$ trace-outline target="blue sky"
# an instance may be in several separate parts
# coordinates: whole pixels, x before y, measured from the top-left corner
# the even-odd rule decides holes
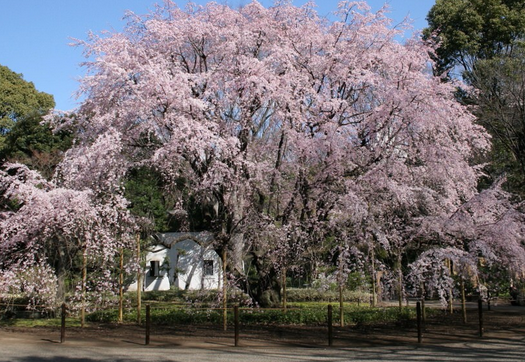
[[[0,9],[3,16],[3,25],[0,34],[0,64],[24,75],[24,79],[33,82],[38,90],[52,94],[55,98],[57,110],[69,110],[75,108],[78,104],[73,95],[78,88],[78,79],[83,75],[83,70],[79,65],[83,60],[82,49],[69,46],[70,38],[86,39],[88,31],[98,33],[104,30],[121,30],[125,24],[123,17],[126,11],[130,10],[138,14],[147,14],[160,0],[0,0]],[[368,3],[375,12],[388,2],[391,10],[390,17],[396,22],[400,22],[407,16],[411,18],[415,29],[420,30],[426,26],[426,15],[436,0],[369,0]],[[327,15],[337,8],[338,0],[316,0],[318,14]],[[226,3],[233,7],[249,3],[251,0],[233,0],[225,1],[219,0],[218,3]],[[271,6],[274,0],[259,0],[265,6]],[[175,0],[180,7],[185,7],[187,0]],[[306,0],[294,0],[294,5],[301,5],[307,2]],[[203,4],[209,1],[198,0],[194,3]]]

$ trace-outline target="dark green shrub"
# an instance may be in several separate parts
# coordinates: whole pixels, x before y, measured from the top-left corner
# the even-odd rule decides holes
[[[322,291],[314,288],[291,288],[287,290],[287,301],[292,302],[339,302],[339,291],[333,290]],[[343,292],[343,298],[345,302],[352,302],[354,303],[359,302],[368,303],[370,299],[370,293],[366,292],[345,290]]]
[[[407,324],[410,320],[414,320],[416,317],[416,313],[414,309],[405,307],[400,310],[398,307],[390,307],[386,308],[360,308],[355,310],[347,311],[345,309],[345,320],[349,323],[355,324],[358,326],[377,324],[396,323]]]
[[[315,303],[311,305],[301,304],[288,309],[284,313],[282,309],[276,309],[240,308],[240,324],[253,325],[324,325],[327,321],[327,306],[323,303]],[[183,308],[179,307],[157,308],[151,307],[151,322],[155,325],[178,325],[199,324],[203,325],[210,324],[220,325],[223,321],[223,311],[219,309]],[[359,307],[354,305],[344,307],[344,315],[346,324],[353,324],[359,326],[390,323],[407,324],[414,320],[416,316],[414,308],[404,308],[400,309],[396,307],[380,308]],[[90,322],[115,323],[118,319],[118,309],[98,311],[88,314],[85,319]],[[136,322],[136,310],[132,309],[127,311],[124,315],[124,322]],[[339,308],[334,305],[333,312],[334,323],[339,320]],[[233,310],[228,309],[228,320],[231,325],[233,321]],[[145,311],[143,308],[142,314],[144,322]]]
[[[241,310],[240,317],[240,322],[244,324],[260,324],[269,325],[273,324],[278,325],[286,324],[293,325],[317,325],[326,323],[327,313],[325,308],[294,308],[292,309],[288,309],[285,313],[280,309],[272,309],[268,310],[260,309],[251,309]]]
[[[108,309],[106,310],[100,310],[90,313],[86,315],[86,321],[91,322],[108,323],[117,322],[118,320],[118,310],[112,309]]]
[[[150,291],[142,293],[142,300],[145,301],[174,302],[180,302],[184,301],[184,291],[178,290],[168,290],[164,291]]]

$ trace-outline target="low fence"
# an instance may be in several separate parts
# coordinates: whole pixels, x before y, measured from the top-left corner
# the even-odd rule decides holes
[[[57,311],[47,308],[36,306],[29,309],[27,304],[21,304],[11,303],[5,304],[0,302],[0,310],[4,310],[0,314],[5,317],[12,318],[23,318],[28,319],[53,318],[57,315]]]
[[[423,344],[425,340],[425,334],[430,330],[424,312],[425,310],[424,301],[416,301],[416,314],[415,323],[410,323],[416,326],[409,328],[409,333],[414,343]],[[324,334],[324,345],[329,347],[333,346],[336,339],[335,329],[342,330],[339,323],[334,323],[334,315],[338,315],[339,311],[331,305],[326,306],[326,320],[324,325],[318,325],[318,332]],[[243,313],[253,313],[253,309],[245,308],[235,307],[227,309],[233,315],[233,319],[230,323],[230,328],[233,321],[233,336],[231,343],[234,346],[239,346],[243,336],[243,326],[240,321]],[[144,345],[149,345],[155,337],[152,333],[153,327],[151,315],[153,307],[148,303],[145,308],[145,321],[142,326],[144,334]],[[61,322],[59,339],[60,343],[64,343],[68,334],[68,327],[66,321],[66,317],[68,313],[67,305],[63,304],[60,309],[60,320]],[[477,336],[481,338],[484,334],[484,304],[480,299],[477,304],[477,320],[476,322]],[[290,308],[282,313],[288,313],[294,309]],[[280,327],[286,329],[286,325]],[[398,307],[388,307],[392,309]],[[470,327],[473,327],[471,322]],[[216,309],[222,311],[223,309]]]

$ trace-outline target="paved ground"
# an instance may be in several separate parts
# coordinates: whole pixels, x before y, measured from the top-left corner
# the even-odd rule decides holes
[[[156,343],[147,346],[131,341],[120,340],[112,343],[86,340],[69,340],[62,344],[48,339],[41,339],[39,336],[0,331],[0,361],[19,362],[92,362],[96,361],[115,362],[153,361],[157,362],[172,361],[186,362],[195,361],[203,362],[210,361],[241,361],[245,362],[298,361],[525,361],[525,336],[500,339],[487,338],[476,342],[465,342],[434,345],[398,345],[366,347],[310,347],[298,347],[267,344],[263,346],[247,346],[233,347],[230,341],[218,339],[200,342],[198,346],[189,344],[179,345]]]

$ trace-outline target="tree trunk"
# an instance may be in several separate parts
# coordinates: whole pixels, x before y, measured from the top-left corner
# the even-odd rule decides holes
[[[450,314],[453,314],[453,288],[450,288],[449,293],[449,299],[448,303],[449,309]],[[453,274],[453,270],[452,261],[449,259],[447,259],[447,265],[449,269],[450,273],[450,277],[452,278]]]
[[[467,322],[466,302],[465,289],[465,285],[463,276],[462,276],[460,281],[461,285],[461,297],[462,307],[463,319],[463,323],[466,324]]]
[[[66,284],[66,271],[64,270],[58,269],[56,273],[57,273],[57,298],[58,304],[61,304],[65,302],[65,298],[66,292],[65,288]]]
[[[265,308],[282,308],[282,294],[283,281],[282,272],[277,272],[273,265],[266,262],[263,256],[259,256],[256,252],[253,251],[248,255],[251,256],[249,277],[246,280],[245,290],[260,307]]]
[[[66,281],[68,273],[68,265],[65,264],[66,256],[65,258],[66,253],[59,248],[57,252],[58,256],[54,262],[54,267],[57,278],[57,285],[56,298],[59,305],[65,303],[66,293],[67,293],[66,288]]]

